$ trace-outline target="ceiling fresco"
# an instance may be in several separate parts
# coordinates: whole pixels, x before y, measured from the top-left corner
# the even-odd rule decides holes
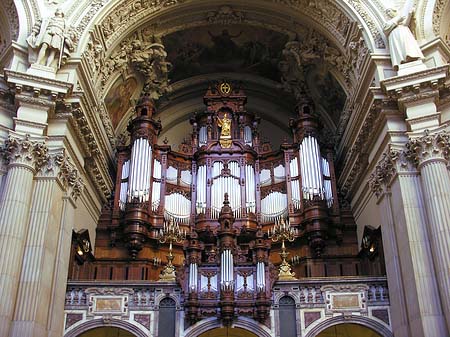
[[[278,65],[281,53],[288,38],[283,34],[262,28],[240,25],[225,26],[221,25],[212,25],[204,27],[197,27],[172,33],[162,39],[168,53],[168,59],[174,67],[170,75],[172,82],[196,75],[219,72],[234,72],[255,74],[279,82],[280,76]]]

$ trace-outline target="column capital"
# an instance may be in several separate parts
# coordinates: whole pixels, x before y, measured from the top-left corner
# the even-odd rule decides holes
[[[377,197],[380,198],[385,193],[386,193],[394,178],[400,174],[417,174],[417,170],[411,161],[407,151],[402,147],[391,145],[388,151],[382,154],[381,160],[377,164],[374,171],[369,178],[369,183],[370,187]]]
[[[428,161],[443,161],[447,163],[450,151],[450,136],[447,131],[441,130],[432,132],[428,130],[425,130],[422,136],[410,139],[410,140],[406,145],[408,158],[418,167],[419,167]]]
[[[29,134],[27,134],[23,137],[14,135],[9,135],[8,139],[5,141],[5,145],[2,150],[4,159],[9,166],[25,166],[34,171],[38,170],[45,164],[48,159],[48,149],[44,141],[40,140],[33,140]]]

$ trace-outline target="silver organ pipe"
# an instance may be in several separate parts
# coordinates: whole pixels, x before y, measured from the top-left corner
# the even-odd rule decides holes
[[[207,130],[206,126],[202,126],[199,131],[199,146],[202,146],[207,144]]]
[[[222,276],[221,283],[222,287],[227,287],[225,288],[233,287],[233,273],[234,267],[233,260],[233,256],[230,249],[224,249],[221,255],[221,278]]]
[[[298,178],[299,175],[298,164],[297,158],[293,158],[290,162],[291,186],[292,200],[294,208],[298,210],[299,209],[301,208],[301,200],[300,191],[299,180],[293,178]]]
[[[188,286],[190,291],[196,291],[197,289],[198,283],[197,285],[198,273],[198,268],[197,263],[191,263],[189,266],[189,279]]]
[[[153,211],[156,212],[158,209],[160,203],[161,185],[161,181],[160,183],[162,168],[161,163],[156,158],[154,161],[153,176],[154,180],[152,185],[151,206]],[[154,179],[158,179],[158,181],[156,180]]]
[[[128,160],[123,163],[121,177],[121,184],[120,188],[119,205],[120,209],[123,210],[125,209],[125,205],[127,201],[127,191],[128,187],[129,171],[130,160]]]
[[[152,161],[152,149],[146,138],[137,138],[134,142],[132,150],[129,175],[128,194],[128,200],[129,202],[136,199],[140,202],[145,202],[149,200],[150,176]]]
[[[260,261],[258,262],[257,263],[257,287],[258,291],[264,291],[265,289],[266,284],[265,279],[265,271],[264,262]]]
[[[166,175],[166,181],[170,183],[175,184],[177,183],[178,171],[177,169],[172,166],[170,166],[167,168]]]
[[[180,174],[180,185],[186,186],[190,186],[192,182],[192,175],[190,171],[188,170],[182,170]]]
[[[287,208],[288,203],[287,202],[287,195],[279,192],[271,192],[265,197],[261,201],[261,216],[263,222],[272,222],[282,217],[286,216],[288,211]]]
[[[330,173],[329,165],[328,160],[322,157],[322,169],[324,177],[324,187],[325,197],[327,202],[327,206],[330,207],[333,205],[333,197]]]
[[[221,176],[222,171],[224,166],[222,162],[214,162],[212,172],[213,183],[211,186],[211,216],[213,219],[217,219],[223,204],[224,198],[224,194],[228,192],[230,205],[233,211],[235,218],[240,218],[242,213],[241,198],[241,190],[239,182],[240,171],[239,162],[233,161],[228,164],[228,168],[230,171],[231,176]]]
[[[245,126],[244,129],[244,143],[247,145],[252,146],[252,131],[250,127],[249,126]]]
[[[303,140],[300,146],[300,159],[302,179],[302,186],[304,198],[309,199],[313,199],[314,196],[319,196],[320,198],[324,198],[324,191],[322,169],[320,152],[317,140],[311,136],[306,136]]]
[[[165,199],[165,219],[173,218],[175,222],[182,223],[189,223],[191,205],[191,201],[183,195],[177,192],[166,196]]]
[[[248,214],[250,212],[255,213],[256,211],[256,203],[255,176],[255,172],[253,166],[247,164],[245,168],[246,182],[245,188],[246,194],[246,210]]]
[[[275,183],[282,182],[280,181],[285,181],[285,175],[286,175],[284,166],[281,164],[274,168],[274,177]]]
[[[197,178],[197,197],[196,206],[197,214],[205,213],[206,211],[206,165],[202,165],[198,167]]]
[[[263,186],[269,185],[271,182],[270,170],[266,169],[262,169],[260,173],[260,185]]]

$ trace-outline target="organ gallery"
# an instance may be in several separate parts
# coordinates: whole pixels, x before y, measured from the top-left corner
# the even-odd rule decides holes
[[[176,283],[183,292],[186,324],[193,324],[204,318],[218,316],[227,327],[237,315],[244,315],[267,324],[273,288],[276,281],[295,281],[299,277],[352,276],[384,269],[376,236],[369,237],[368,245],[377,250],[377,259],[370,260],[364,255],[357,256],[353,219],[350,211],[339,206],[333,159],[333,145],[321,135],[321,127],[312,100],[305,95],[294,108],[295,116],[287,124],[292,133],[292,142],[284,141],[277,150],[263,141],[259,128],[260,117],[246,108],[247,98],[242,83],[222,80],[210,83],[203,97],[205,108],[191,116],[189,137],[178,150],[164,142],[158,143],[158,137],[163,127],[155,117],[157,113],[154,102],[144,91],[137,102],[134,114],[128,125],[129,139],[117,149],[117,173],[113,198],[103,210],[97,231],[97,252],[95,261],[72,265],[71,274],[75,280],[143,280]]]

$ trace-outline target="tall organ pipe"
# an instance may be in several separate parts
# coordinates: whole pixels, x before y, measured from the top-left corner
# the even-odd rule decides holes
[[[189,282],[188,286],[191,292],[197,290],[197,284],[198,270],[197,263],[191,263],[189,266]]]
[[[258,262],[257,263],[257,288],[260,292],[261,291],[265,290],[265,277],[264,262],[260,261]]]
[[[152,149],[146,138],[139,138],[135,140],[132,149],[132,153],[130,162],[130,166],[128,190],[128,203],[135,199],[136,199],[140,202],[145,202],[149,200],[150,176],[152,161]]]
[[[306,136],[303,140],[300,147],[300,161],[303,190],[306,198],[312,199],[314,196],[318,196],[323,199],[324,197],[324,185],[322,171],[322,167],[320,151],[318,143],[315,137],[311,136]]]

